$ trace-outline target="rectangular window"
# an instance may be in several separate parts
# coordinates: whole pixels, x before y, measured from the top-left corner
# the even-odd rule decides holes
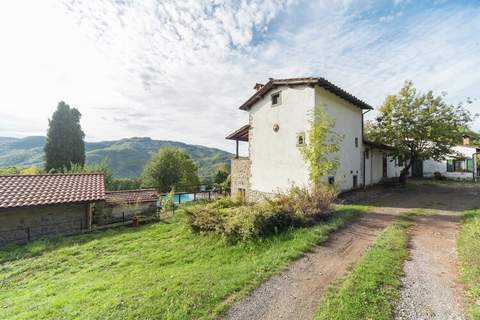
[[[473,159],[460,160],[456,159],[450,159],[448,160],[447,161],[447,172],[455,172],[459,173],[468,172],[470,173],[473,172]]]
[[[355,147],[358,148],[358,137],[355,137]]]
[[[281,92],[279,91],[280,92],[273,93],[271,96],[271,102],[272,106],[276,106],[281,104]]]
[[[332,176],[328,178],[328,182],[331,186],[332,185],[335,183],[335,177]]]
[[[296,141],[296,145],[298,146],[302,146],[305,145],[305,133],[303,132],[299,132],[301,133],[297,133]]]
[[[357,175],[353,175],[353,188],[357,188],[358,186],[358,177]]]
[[[463,160],[454,160],[454,171],[457,172],[464,172],[465,170],[465,161]]]
[[[447,161],[447,172],[454,172],[454,164],[453,166],[454,160],[450,159],[448,160]]]
[[[399,167],[403,167],[404,165],[404,160],[402,156],[400,156],[398,157],[398,161],[397,163]]]

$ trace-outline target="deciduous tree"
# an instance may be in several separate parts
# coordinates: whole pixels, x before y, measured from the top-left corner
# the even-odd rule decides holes
[[[433,159],[437,161],[444,160],[446,156],[453,154],[452,147],[457,144],[463,131],[472,120],[472,116],[465,108],[463,102],[456,105],[449,104],[444,100],[445,94],[436,97],[431,90],[425,93],[418,92],[411,81],[406,81],[403,87],[398,94],[387,96],[383,104],[380,108],[378,117],[366,126],[368,137],[378,142],[390,145],[394,148],[393,156],[406,158],[406,165],[401,174],[401,182],[405,181],[407,172],[411,169],[413,160],[420,160]]]
[[[167,146],[160,149],[158,153],[154,154],[148,163],[144,166],[142,177],[142,187],[153,187],[163,192],[168,192],[173,188],[179,190],[188,188],[198,186],[199,180],[197,172],[198,170],[196,165],[190,157],[184,151]]]

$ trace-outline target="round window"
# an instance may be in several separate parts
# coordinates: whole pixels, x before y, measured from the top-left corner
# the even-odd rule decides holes
[[[278,132],[279,130],[279,125],[278,124],[274,124],[273,126],[273,130],[274,132]]]

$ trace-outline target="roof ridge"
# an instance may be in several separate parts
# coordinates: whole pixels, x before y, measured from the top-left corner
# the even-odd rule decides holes
[[[322,77],[299,77],[297,78],[289,78],[279,79],[269,78],[269,81],[266,83],[240,106],[239,109],[244,110],[249,110],[252,105],[260,98],[262,98],[265,94],[276,86],[281,85],[289,85],[290,81],[290,85],[313,84],[318,85],[326,90],[360,108],[361,109],[374,109],[373,107],[359,98],[348,92],[342,88],[334,84],[326,79]]]
[[[0,177],[23,177],[42,176],[69,176],[88,175],[104,175],[104,173],[99,173],[101,172],[96,173],[90,172],[88,173],[54,173],[50,174],[46,173],[36,174],[12,174],[0,175]]]
[[[144,189],[134,189],[124,190],[120,190],[106,191],[107,194],[114,193],[131,192],[148,191],[158,191],[157,189],[153,188],[148,188]]]

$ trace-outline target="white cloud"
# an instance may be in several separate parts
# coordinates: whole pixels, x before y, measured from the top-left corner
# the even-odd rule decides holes
[[[44,134],[48,117],[53,111],[58,101],[63,100],[80,109],[83,115],[82,124],[89,140],[111,139],[132,136],[148,136],[233,149],[233,145],[223,139],[227,134],[247,121],[247,114],[236,109],[252,92],[253,83],[272,77],[323,76],[374,105],[380,104],[386,94],[396,92],[405,79],[412,79],[421,88],[449,92],[452,102],[476,94],[480,78],[479,44],[475,37],[480,31],[480,8],[474,7],[463,8],[455,5],[452,10],[434,9],[417,12],[408,11],[409,3],[401,3],[384,13],[378,12],[377,3],[370,1],[313,2],[281,0],[203,1],[152,1],[128,2],[103,0],[99,1],[31,2],[21,1],[0,3],[0,71],[0,84],[4,89],[0,98],[0,135]]]

